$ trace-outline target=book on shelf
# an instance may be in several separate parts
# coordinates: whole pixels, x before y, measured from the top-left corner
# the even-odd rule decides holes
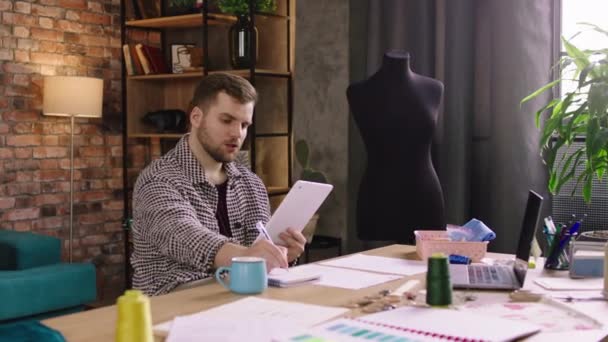
[[[132,0],[136,2],[141,12],[141,18],[144,19],[155,18],[160,16],[160,0]]]
[[[122,47],[123,52],[123,56],[126,70],[128,75],[130,76],[135,74],[133,63],[130,52],[128,44],[124,44]]]
[[[139,43],[137,44],[123,44],[123,53],[125,61],[125,65],[128,75],[137,75],[160,74],[170,73],[169,67],[160,48]]]
[[[145,75],[151,74],[152,72],[149,62],[143,50],[143,44],[139,43],[135,45],[137,56],[142,66]]]
[[[131,58],[134,70],[134,75],[145,75],[144,70],[137,53],[136,48],[134,44],[128,44]]]
[[[126,8],[126,16],[127,20],[137,20],[142,19],[142,12],[140,8],[137,0],[128,0],[125,2]]]
[[[169,68],[166,62],[161,49],[160,48],[147,45],[142,45],[143,51],[150,65],[152,72],[158,74],[170,73]]]

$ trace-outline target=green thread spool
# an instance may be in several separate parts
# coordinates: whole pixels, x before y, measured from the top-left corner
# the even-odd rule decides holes
[[[452,289],[449,271],[449,266],[447,257],[441,253],[436,253],[428,258],[428,267],[426,279],[427,288],[426,303],[432,306],[449,306],[452,302]]]

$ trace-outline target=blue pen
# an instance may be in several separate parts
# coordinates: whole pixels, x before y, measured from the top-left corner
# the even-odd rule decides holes
[[[581,221],[576,221],[571,227],[567,229],[566,226],[563,227],[560,235],[559,242],[548,260],[549,263],[552,264],[558,261],[561,255],[561,253],[567,245],[572,237],[577,234],[578,230],[579,230],[581,225]]]
[[[572,236],[577,233],[580,228],[582,220],[580,221],[575,222],[572,226],[568,231],[569,235]]]
[[[568,230],[566,225],[561,224],[557,226],[556,232],[553,236],[552,242],[550,248],[550,252],[546,260],[546,264],[550,266],[556,266],[559,261],[559,257],[561,253],[561,248],[560,248]]]

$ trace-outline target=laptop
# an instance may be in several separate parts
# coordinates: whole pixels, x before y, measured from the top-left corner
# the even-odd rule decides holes
[[[462,265],[450,265],[450,274],[453,288],[486,289],[506,289],[510,290],[519,289],[523,286],[527,270],[531,247],[532,242],[535,234],[543,198],[538,194],[530,189],[529,193],[514,263],[511,265],[486,265],[482,264]]]

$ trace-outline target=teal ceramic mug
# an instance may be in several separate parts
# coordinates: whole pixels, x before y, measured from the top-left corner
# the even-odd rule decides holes
[[[267,277],[266,264],[264,259],[259,257],[234,257],[230,267],[221,267],[216,270],[215,277],[221,285],[235,293],[242,294],[257,294],[263,292],[267,287],[268,280]],[[230,277],[229,285],[227,285],[219,275],[224,272],[227,272]]]

